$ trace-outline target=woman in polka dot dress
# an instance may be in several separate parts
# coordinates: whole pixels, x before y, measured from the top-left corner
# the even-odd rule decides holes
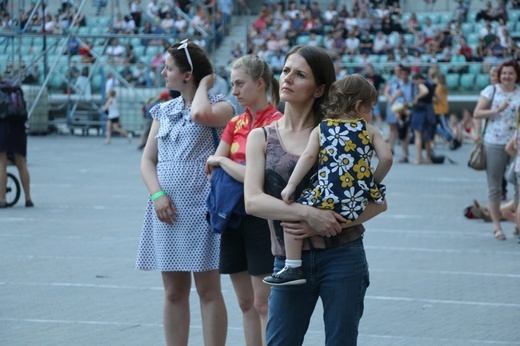
[[[206,345],[224,345],[227,331],[227,314],[221,290],[218,268],[220,236],[210,233],[206,217],[205,201],[209,192],[209,184],[204,171],[206,158],[214,152],[216,128],[223,128],[234,114],[234,109],[222,95],[212,96],[208,94],[215,78],[209,58],[201,48],[193,43],[186,41],[170,46],[162,73],[168,89],[180,91],[181,96],[168,102],[157,105],[151,111],[154,121],[144,151],[141,163],[141,175],[151,195],[148,201],[137,259],[136,268],[143,270],[161,270],[165,292],[163,322],[167,345],[179,344],[188,345],[190,321],[189,296],[191,288],[191,271],[194,278],[201,306],[204,341]]]

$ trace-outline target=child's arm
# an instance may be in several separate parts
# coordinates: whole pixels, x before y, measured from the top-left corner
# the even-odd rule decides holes
[[[318,125],[312,132],[305,150],[300,157],[290,178],[287,185],[281,193],[282,199],[287,203],[291,203],[293,200],[293,195],[295,190],[297,186],[312,167],[316,161],[319,153],[320,148],[319,129]]]
[[[505,147],[505,151],[512,157],[515,157],[516,155],[517,148],[516,147],[516,132],[515,134],[508,142]]]
[[[104,106],[102,109],[103,112],[106,112],[113,99],[112,97],[109,97]]]
[[[368,131],[373,145],[379,161],[373,175],[374,177],[374,181],[376,184],[380,184],[389,171],[393,163],[393,157],[390,149],[382,137],[379,131],[373,125],[367,124]]]

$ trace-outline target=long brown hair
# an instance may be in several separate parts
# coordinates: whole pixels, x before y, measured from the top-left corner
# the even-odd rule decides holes
[[[193,70],[192,74],[194,79],[195,84],[198,88],[200,82],[205,76],[214,73],[213,67],[209,58],[205,51],[201,47],[194,43],[188,41],[187,47],[193,66]],[[183,72],[187,72],[191,70],[191,66],[190,65],[184,49],[178,49],[181,43],[176,43],[168,48],[168,52],[172,57],[176,66]]]
[[[332,60],[325,50],[321,48],[313,46],[300,46],[295,46],[289,50],[285,57],[285,63],[291,54],[298,54],[303,57],[309,66],[313,74],[314,80],[316,86],[324,85],[324,91],[322,95],[315,100],[312,109],[316,126],[323,118],[322,106],[328,98],[329,90],[336,79],[334,64]]]

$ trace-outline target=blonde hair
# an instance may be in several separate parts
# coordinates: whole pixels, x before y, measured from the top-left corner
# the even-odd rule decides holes
[[[108,96],[111,97],[115,97],[116,95],[116,91],[114,89],[110,89],[108,92]]]
[[[354,74],[343,77],[339,80],[334,82],[330,88],[328,101],[324,106],[324,113],[327,118],[338,118],[346,114],[355,115],[356,109],[356,104],[361,100],[361,106],[367,108],[372,108],[378,99],[378,93],[374,86],[367,80],[359,74]]]

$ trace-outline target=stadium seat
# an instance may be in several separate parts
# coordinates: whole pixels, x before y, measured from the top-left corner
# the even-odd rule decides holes
[[[310,36],[308,35],[300,35],[297,37],[296,44],[299,45],[304,45],[308,44],[309,40],[310,40]]]
[[[479,37],[478,32],[473,32],[467,35],[467,40],[466,40],[468,44],[477,44],[479,40]],[[474,30],[472,31],[477,31],[475,30]]]
[[[457,90],[459,87],[459,82],[460,78],[459,74],[450,73],[452,74],[446,74],[446,82],[449,90]]]
[[[469,73],[474,74],[476,75],[481,73],[482,72],[481,68],[481,64],[479,63],[469,64]]]
[[[453,14],[451,13],[444,13],[441,17],[441,23],[445,23],[450,22],[453,18]]]
[[[376,54],[371,54],[373,55],[369,55],[369,58],[372,64],[377,64],[380,60],[380,56]]]
[[[508,17],[509,21],[513,21],[515,22],[519,21],[520,15],[520,11],[518,10],[509,10],[508,13]]]
[[[475,74],[471,73],[467,73],[469,74],[465,74],[461,75],[460,80],[460,85],[461,89],[468,91],[470,90],[474,90],[475,88]]]
[[[474,25],[472,22],[466,22],[461,24],[461,28],[463,32],[464,36],[468,36],[469,34],[473,33]]]
[[[485,88],[490,82],[490,78],[489,74],[485,73],[487,74],[481,74],[477,75],[476,79],[476,83],[475,83],[478,90],[481,90]]]

